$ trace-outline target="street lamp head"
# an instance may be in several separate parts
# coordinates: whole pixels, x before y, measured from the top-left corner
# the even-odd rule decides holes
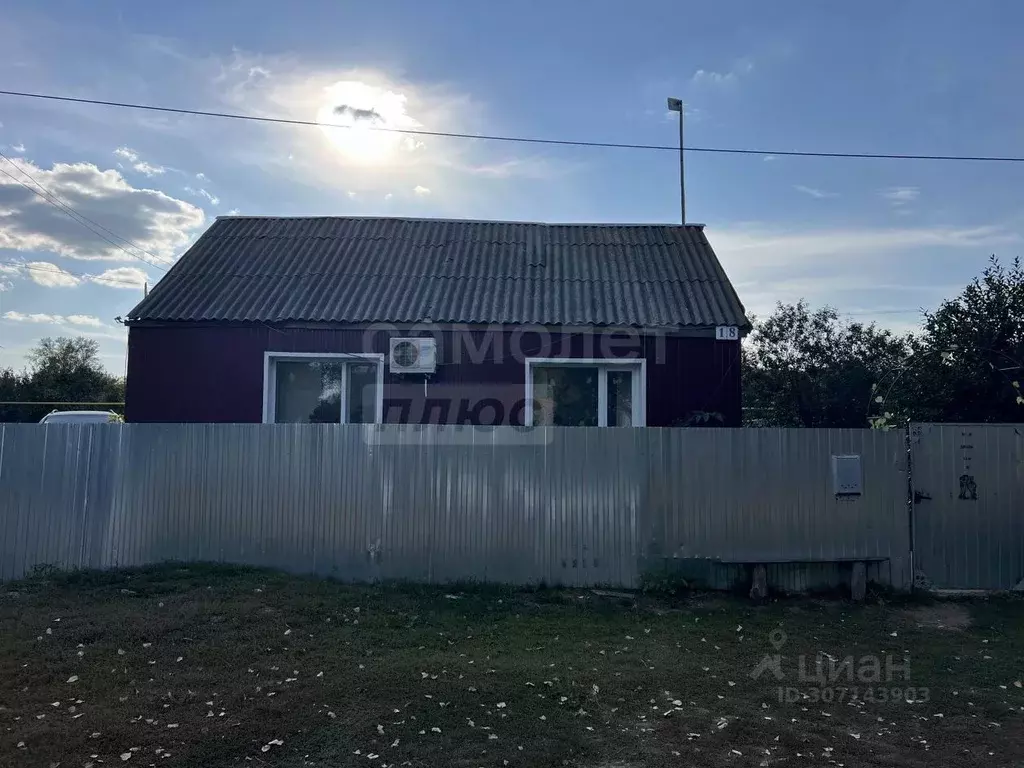
[[[669,97],[667,100],[667,107],[669,111],[679,112],[682,113],[683,103],[680,99],[676,98]]]

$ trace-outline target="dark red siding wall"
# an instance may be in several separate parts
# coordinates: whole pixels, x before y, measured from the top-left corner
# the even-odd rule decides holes
[[[741,410],[739,342],[719,342],[707,337],[609,337],[605,335],[551,333],[546,339],[528,331],[455,331],[437,333],[440,366],[430,378],[425,397],[422,377],[397,376],[385,371],[385,422],[455,423],[461,413],[476,412],[489,424],[499,412],[500,423],[520,423],[525,389],[524,357],[644,357],[647,361],[647,426],[679,426],[696,412],[721,413],[727,426],[739,426]],[[277,329],[262,325],[131,326],[129,333],[126,419],[131,422],[258,422],[262,421],[264,352],[388,352],[388,335],[409,335],[397,332],[370,332],[354,329],[293,328]]]

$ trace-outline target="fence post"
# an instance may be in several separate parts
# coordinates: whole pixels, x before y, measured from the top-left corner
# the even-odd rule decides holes
[[[904,433],[906,452],[907,480],[906,497],[908,524],[910,587],[912,593],[915,589],[916,576],[915,557],[915,514],[913,472],[912,432],[911,424],[908,420]]]

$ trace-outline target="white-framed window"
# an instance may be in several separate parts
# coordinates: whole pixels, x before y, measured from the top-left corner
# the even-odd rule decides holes
[[[604,359],[526,358],[526,398],[528,405],[525,414],[527,426],[646,426],[646,361],[642,359],[610,360]]]
[[[313,353],[267,352],[265,356],[263,418],[264,423],[381,423],[383,415],[383,385],[384,355],[373,353]]]

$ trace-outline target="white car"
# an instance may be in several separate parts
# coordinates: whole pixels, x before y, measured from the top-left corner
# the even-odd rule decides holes
[[[42,418],[40,424],[64,423],[79,424],[92,424],[121,423],[123,420],[121,416],[112,411],[73,410],[65,411],[54,410]]]

